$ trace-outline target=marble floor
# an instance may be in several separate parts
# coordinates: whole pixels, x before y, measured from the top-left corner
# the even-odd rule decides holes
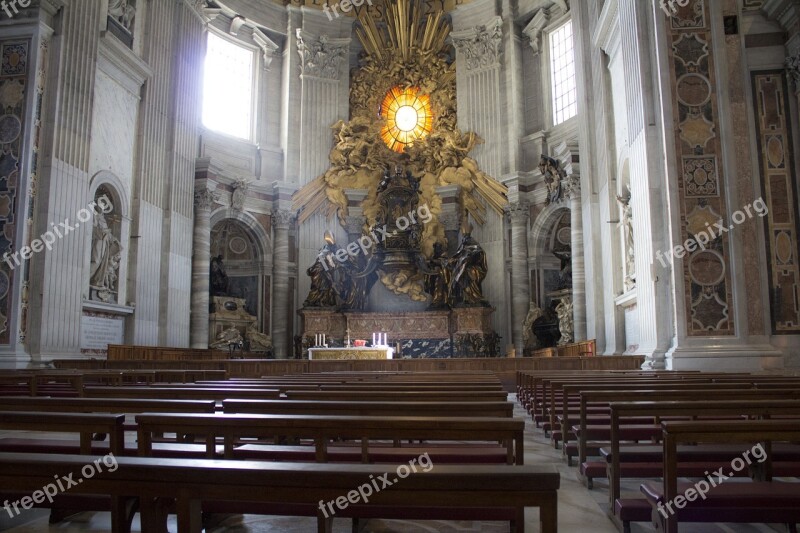
[[[525,447],[525,464],[539,464],[548,463],[556,465],[561,474],[561,488],[559,492],[559,531],[566,533],[617,533],[617,528],[607,516],[607,485],[604,480],[595,480],[595,489],[590,491],[579,481],[576,467],[569,467],[562,461],[560,452],[552,447],[521,406],[517,405],[514,416],[526,418]],[[368,533],[496,533],[509,531],[506,523],[486,522],[371,520],[365,523],[364,531]],[[229,517],[206,529],[206,533],[308,533],[316,530],[316,520],[311,518],[246,515]],[[108,514],[102,513],[83,513],[57,525],[49,525],[45,511],[34,511],[39,517],[16,518],[10,525],[0,519],[0,530],[16,533],[60,532],[65,533],[101,533],[110,531]],[[681,527],[681,533],[748,533],[786,531],[781,525],[688,524]],[[538,510],[529,508],[526,512],[526,532],[539,532]],[[347,519],[334,519],[334,533],[351,533],[351,523]],[[632,533],[650,533],[656,530],[649,524],[633,524]],[[638,494],[638,481],[632,480],[623,485],[623,493]],[[169,523],[170,532],[178,531],[173,516]],[[137,516],[133,531],[141,531]],[[515,394],[510,399],[515,400]]]

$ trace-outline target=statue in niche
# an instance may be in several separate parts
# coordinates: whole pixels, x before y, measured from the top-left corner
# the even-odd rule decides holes
[[[106,216],[113,211],[113,205],[107,197],[103,196],[103,203],[98,200],[98,204],[105,206],[101,211],[95,214],[92,235],[92,250],[90,268],[90,285],[94,298],[107,302],[111,300],[116,292],[119,270],[123,247],[106,220]]]
[[[559,275],[559,282],[556,290],[571,289],[572,287],[572,270],[571,253],[570,249],[565,251],[556,251],[552,252],[560,261],[561,263]]]
[[[223,262],[223,257],[221,254],[216,257],[212,258],[210,266],[210,287],[212,296],[228,296],[229,286],[229,281]]]
[[[371,287],[371,281],[375,281],[371,276],[374,266],[372,261],[367,260],[367,265],[363,265],[361,259],[362,255],[355,255],[348,254],[348,258],[346,262],[340,264],[341,268],[338,268],[334,275],[335,282],[334,287],[341,301],[341,308],[345,310],[363,310],[366,306],[368,294]]]
[[[209,345],[209,349],[229,349],[231,344],[241,347],[243,343],[243,338],[237,327],[229,327],[221,332],[217,335],[214,342]]]
[[[535,321],[544,315],[544,311],[533,302],[531,302],[529,310],[523,324],[523,346],[527,349],[537,349],[539,342],[534,333],[533,327]]]
[[[488,306],[488,302],[482,296],[482,283],[488,272],[486,254],[478,243],[469,233],[465,233],[457,251],[451,261],[453,271],[449,286],[448,302],[451,307],[457,307]]]
[[[558,318],[559,330],[562,335],[557,345],[563,345],[571,343],[573,340],[574,325],[573,318],[573,303],[571,297],[562,297],[555,310]]]
[[[451,271],[449,267],[449,260],[446,255],[446,251],[441,243],[437,242],[434,246],[434,251],[432,259],[427,263],[425,273],[425,290],[431,297],[431,302],[430,307],[436,309],[446,307],[448,298],[448,286],[450,282]]]
[[[130,32],[131,31],[136,12],[135,6],[131,5],[130,0],[109,0],[108,11],[108,16],[119,22],[122,26]]]
[[[561,169],[559,161],[546,155],[542,154],[539,165],[539,169],[543,176],[548,189],[548,195],[544,204],[549,205],[561,201],[562,193],[561,181],[564,176],[563,170]]]
[[[635,286],[635,253],[633,235],[633,219],[630,193],[626,190],[627,194],[623,196],[617,196],[617,201],[619,202],[621,210],[621,222],[623,229],[623,250],[625,266],[625,273],[624,284],[626,292],[632,290]]]
[[[334,238],[330,232],[326,230],[325,237],[325,243],[321,249],[314,264],[307,269],[306,273],[311,279],[311,286],[307,297],[303,304],[304,308],[315,307],[336,307],[336,292],[334,288],[334,283],[333,272],[336,267],[336,263],[333,256],[337,249]]]
[[[270,336],[260,332],[257,330],[255,323],[250,323],[246,332],[246,337],[250,344],[250,351],[259,351],[268,352],[272,351],[273,347],[272,341]]]

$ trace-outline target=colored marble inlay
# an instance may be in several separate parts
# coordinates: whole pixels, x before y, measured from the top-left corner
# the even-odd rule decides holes
[[[725,200],[725,176],[722,157],[714,66],[714,55],[712,50],[709,6],[705,0],[691,0],[669,17],[668,32],[675,127],[675,144],[677,148],[678,185],[682,225],[681,240],[693,240],[695,234],[720,221],[727,225],[728,207]],[[689,336],[734,335],[734,322],[730,309],[732,280],[730,272],[729,243],[727,234],[713,236],[711,241],[689,253],[676,267],[681,268],[686,288],[686,329]]]
[[[17,215],[18,191],[21,179],[20,172],[22,143],[24,136],[25,112],[25,102],[29,54],[27,42],[13,42],[9,41],[0,43],[0,242],[0,255],[19,249],[15,242],[18,224]],[[0,261],[0,345],[10,345],[9,318],[11,314],[13,302],[11,296],[16,270],[10,268],[6,262]]]
[[[800,265],[798,261],[798,215],[797,196],[793,180],[792,136],[787,96],[791,94],[788,90],[784,70],[752,73],[753,91],[757,113],[757,128],[759,151],[759,162],[762,186],[769,211],[765,219],[768,262],[772,330],[774,334],[797,334],[800,330]]]

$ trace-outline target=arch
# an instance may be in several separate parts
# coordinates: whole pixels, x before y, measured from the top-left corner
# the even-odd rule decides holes
[[[538,215],[530,229],[529,248],[532,257],[540,258],[547,248],[547,243],[551,236],[552,230],[554,225],[569,209],[564,203],[549,205]]]
[[[116,207],[120,209],[119,215],[129,220],[130,216],[130,211],[128,189],[126,185],[117,175],[107,170],[103,170],[96,173],[90,180],[89,195],[90,201],[94,200],[97,190],[104,185],[110,185],[106,189],[111,189],[113,196],[112,201]]]
[[[272,259],[273,244],[270,236],[259,222],[249,213],[227,207],[221,207],[210,214],[210,228],[212,229],[225,220],[235,220],[241,223],[244,227],[250,233],[262,259],[262,264],[265,268],[271,265]]]

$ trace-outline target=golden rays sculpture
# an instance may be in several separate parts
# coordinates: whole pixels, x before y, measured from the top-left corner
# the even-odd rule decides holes
[[[437,220],[442,211],[442,202],[436,191],[438,186],[459,185],[460,218],[484,224],[488,209],[501,214],[507,203],[507,188],[480,170],[477,162],[467,155],[482,141],[476,133],[461,131],[457,125],[455,64],[452,47],[449,43],[450,23],[441,10],[426,14],[421,0],[393,0],[374,6],[380,9],[382,22],[377,21],[373,11],[359,11],[356,33],[364,49],[358,68],[353,71],[350,86],[350,120],[338,122],[332,126],[334,143],[329,156],[331,166],[324,174],[311,181],[296,193],[293,199],[293,209],[300,211],[298,219],[301,224],[315,214],[338,217],[343,226],[349,213],[345,189],[358,189],[368,191],[362,206],[365,229],[374,224],[378,213],[377,187],[385,173],[399,166],[411,171],[419,180],[420,204],[427,204],[434,219],[424,226],[420,251],[427,257],[432,256],[434,243],[446,243],[444,228]]]

